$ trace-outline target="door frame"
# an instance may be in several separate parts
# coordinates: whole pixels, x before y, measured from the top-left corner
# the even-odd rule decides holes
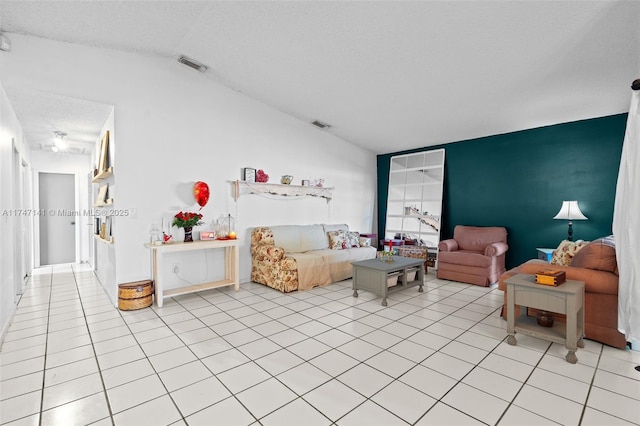
[[[34,170],[32,176],[33,181],[34,205],[34,210],[43,214],[48,214],[48,212],[42,212],[40,205],[40,185],[39,178],[40,173],[59,174],[72,175],[74,178],[74,211],[79,212],[79,193],[80,189],[79,182],[80,177],[78,173],[40,170]],[[33,236],[34,254],[34,268],[42,267],[40,255],[40,222],[39,217],[35,216],[33,224],[34,228]],[[80,217],[77,215],[74,227],[75,233],[75,242],[74,263],[81,263],[81,258],[80,254],[81,252],[80,246],[81,242],[80,233]]]

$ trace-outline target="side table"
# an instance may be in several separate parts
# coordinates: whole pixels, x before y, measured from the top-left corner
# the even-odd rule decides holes
[[[155,284],[155,299],[158,307],[162,307],[164,298],[227,286],[233,286],[237,292],[239,289],[239,259],[238,240],[202,240],[184,243],[185,242],[177,242],[170,244],[155,245],[145,244],[151,251],[152,261],[153,280]],[[224,270],[225,278],[217,281],[180,287],[174,289],[164,290],[165,275],[163,271],[165,264],[165,255],[177,252],[201,250],[206,250],[208,249],[224,249]]]
[[[551,261],[554,249],[552,248],[536,248],[537,252],[537,258],[543,260],[544,260],[548,263]]]
[[[526,274],[517,274],[505,280],[507,295],[507,329],[508,335],[507,344],[516,345],[517,341],[514,335],[518,332],[565,345],[569,352],[565,357],[567,362],[574,364],[578,361],[576,353],[578,347],[583,348],[584,326],[584,281],[569,280],[558,286],[551,286],[536,284],[534,275]],[[556,321],[552,327],[543,327],[538,325],[535,318],[527,316],[527,307],[559,313],[566,315],[566,325]],[[519,318],[515,317],[515,305],[521,305]]]

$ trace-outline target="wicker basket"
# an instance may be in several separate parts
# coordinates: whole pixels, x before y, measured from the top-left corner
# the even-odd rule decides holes
[[[154,291],[153,286],[153,282],[150,280],[143,280],[119,285],[118,300],[118,306],[120,310],[136,310],[151,306]]]

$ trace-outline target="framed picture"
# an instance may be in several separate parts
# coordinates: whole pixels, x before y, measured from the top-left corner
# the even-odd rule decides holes
[[[102,172],[106,171],[109,166],[108,156],[109,134],[108,129],[105,134],[101,140],[99,157],[98,164],[98,173],[102,173]]]
[[[247,182],[255,182],[256,180],[256,169],[252,168],[244,168],[243,171],[243,180]]]
[[[95,205],[98,206],[102,206],[106,204],[107,195],[108,191],[108,184],[105,184],[99,188],[98,195],[96,199]]]
[[[302,186],[308,186],[310,185],[310,181],[308,180],[302,180]]]

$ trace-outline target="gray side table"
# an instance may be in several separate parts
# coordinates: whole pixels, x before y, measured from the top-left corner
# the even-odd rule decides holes
[[[583,348],[584,326],[584,282],[580,281],[569,280],[558,286],[551,286],[536,284],[534,275],[526,274],[518,274],[505,280],[507,295],[507,329],[508,335],[507,344],[516,345],[517,341],[514,335],[518,332],[565,345],[568,350],[565,359],[570,363],[575,364],[578,360],[576,353],[578,347]],[[536,318],[527,316],[527,307],[559,313],[566,315],[566,324],[556,321],[552,327],[542,327],[537,324]],[[515,305],[521,305],[519,318],[515,317]]]
[[[384,262],[377,258],[355,262],[352,263],[353,271],[352,288],[353,286],[353,297],[358,297],[358,289],[371,291],[383,298],[382,305],[387,307],[387,295],[393,292],[414,286],[419,285],[419,292],[423,292],[424,274],[424,268],[423,270],[424,259],[407,258],[398,256],[393,256],[393,262]],[[387,281],[389,274],[399,273],[398,283],[389,289]],[[415,279],[412,281],[407,281],[408,271],[416,269]]]

